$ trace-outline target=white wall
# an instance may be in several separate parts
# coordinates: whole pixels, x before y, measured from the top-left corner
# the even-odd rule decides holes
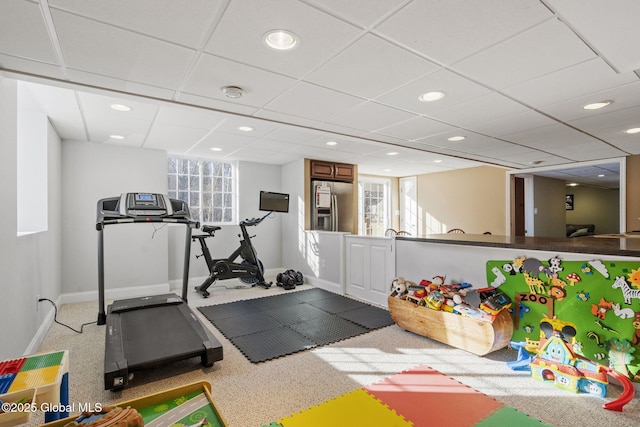
[[[60,142],[51,126],[47,121],[47,179],[48,201],[40,207],[47,210],[48,223],[46,231],[17,237],[17,84],[14,80],[0,79],[0,158],[4,159],[3,166],[0,170],[0,195],[3,202],[2,220],[0,225],[0,289],[2,295],[0,305],[0,359],[14,358],[36,349],[38,343],[33,341],[41,327],[52,320],[53,307],[47,302],[37,303],[37,295],[57,301],[61,287],[61,241],[60,211],[61,207],[60,156]]]
[[[98,199],[117,196],[122,193],[143,191],[165,193],[167,189],[167,171],[165,151],[131,148],[66,140],[62,145],[63,221],[63,293],[88,292],[97,298],[97,243],[98,233],[95,228]],[[167,228],[157,224],[130,224],[118,226],[107,226],[104,231],[105,289],[141,286],[164,285],[168,291],[168,274],[167,257],[168,249]]]

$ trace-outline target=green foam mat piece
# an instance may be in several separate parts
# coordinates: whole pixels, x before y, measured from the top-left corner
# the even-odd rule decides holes
[[[475,424],[476,427],[502,427],[507,426],[530,427],[553,427],[549,424],[546,424],[539,420],[531,417],[524,413],[520,412],[513,408],[505,406],[494,412],[483,420]]]

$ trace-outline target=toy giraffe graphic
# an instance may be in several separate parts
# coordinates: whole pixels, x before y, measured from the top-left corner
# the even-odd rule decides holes
[[[546,292],[543,281],[537,278],[531,276],[527,273],[523,273],[525,281],[529,288],[530,293],[537,294],[546,294]]]

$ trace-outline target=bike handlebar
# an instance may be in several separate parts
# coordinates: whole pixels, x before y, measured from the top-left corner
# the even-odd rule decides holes
[[[241,220],[240,224],[242,226],[255,226],[259,224],[272,213],[274,212],[272,210],[262,217],[258,218],[255,217],[250,219]]]

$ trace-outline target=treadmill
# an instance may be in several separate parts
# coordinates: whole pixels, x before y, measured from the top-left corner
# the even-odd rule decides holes
[[[188,206],[185,202],[170,198],[166,195],[153,193],[125,193],[120,196],[101,199],[97,204],[98,258],[98,288],[99,304],[98,325],[106,324],[104,371],[104,382],[105,390],[117,391],[128,385],[134,371],[157,367],[164,364],[199,356],[203,366],[210,367],[215,362],[223,359],[222,345],[199,320],[187,302],[191,234],[192,228],[198,228],[199,223],[191,219]],[[128,223],[168,223],[186,225],[182,293],[181,297],[173,293],[113,301],[105,314],[104,253],[104,228],[108,226]]]

